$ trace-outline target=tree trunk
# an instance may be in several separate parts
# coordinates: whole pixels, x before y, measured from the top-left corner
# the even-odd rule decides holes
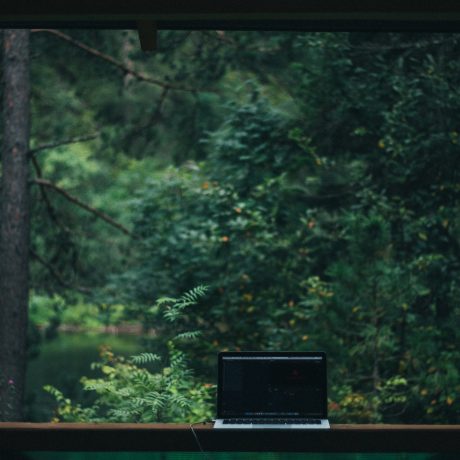
[[[26,337],[28,321],[28,279],[30,210],[29,187],[29,165],[28,158],[30,125],[29,102],[30,85],[29,62],[29,30],[3,30],[3,72],[4,76],[3,99],[3,123],[1,204],[0,260],[0,421],[20,421],[22,417],[26,368]]]

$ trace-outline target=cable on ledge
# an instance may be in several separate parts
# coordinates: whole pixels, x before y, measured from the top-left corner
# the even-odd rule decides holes
[[[206,421],[198,422],[190,424],[190,427],[198,445],[198,446],[203,454],[206,458],[207,460],[211,460],[211,459],[204,451],[193,428],[194,425],[210,423],[214,422],[214,420],[204,420]]]

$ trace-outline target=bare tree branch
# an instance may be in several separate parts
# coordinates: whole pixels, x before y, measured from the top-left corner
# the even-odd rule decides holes
[[[36,252],[30,248],[29,251],[31,255],[35,258],[43,265],[44,265],[58,282],[61,285],[69,289],[72,289],[85,294],[92,294],[92,291],[90,289],[72,284],[62,279],[56,270],[49,262],[44,259]]]
[[[37,152],[45,149],[49,149],[62,145],[81,142],[94,139],[98,137],[101,133],[96,133],[91,135],[78,137],[65,140],[52,143],[43,144],[33,149],[29,149],[29,157]]]
[[[99,218],[100,218],[119,230],[135,239],[140,240],[141,238],[136,234],[132,232],[128,229],[122,225],[116,222],[105,214],[88,205],[77,198],[71,195],[64,189],[49,181],[41,179],[35,179],[30,182],[52,188],[64,196],[70,201],[76,204],[86,210],[90,212]]]
[[[112,245],[117,244],[115,241],[107,240],[103,238],[83,232],[71,229],[66,226],[60,221],[58,217],[55,209],[50,201],[43,184],[39,184],[43,200],[45,201],[48,212],[53,222],[59,227],[67,233],[72,234],[86,238],[95,240],[100,241],[106,244]],[[35,155],[32,155],[33,164],[37,172],[38,177],[41,179],[42,177],[41,169],[37,159]]]
[[[156,108],[153,114],[149,120],[149,121],[148,125],[152,125],[156,122],[160,115],[162,107],[163,104],[169,89],[168,88],[164,88],[160,97],[160,99]]]
[[[160,119],[161,115],[161,110],[167,94],[169,90],[168,88],[164,88],[161,94],[157,105],[154,111],[145,125],[135,127],[132,132],[132,135],[137,135],[141,133],[154,124]]]
[[[75,40],[59,31],[51,29],[32,29],[31,32],[46,32],[51,33],[86,51],[91,54],[105,60],[121,69],[121,70],[132,75],[139,80],[154,84],[161,87],[173,90],[177,90],[199,92],[217,92],[217,89],[213,88],[202,88],[171,84],[157,79],[145,76],[128,67],[122,63],[114,59],[113,58],[87,46],[82,43]]]
[[[58,219],[58,218],[55,210],[50,201],[45,189],[44,185],[40,185],[40,191],[43,199],[46,205],[47,210],[50,217],[52,221],[56,223],[60,228],[66,231],[70,230]],[[38,178],[41,179],[42,175],[41,169],[37,159],[34,153],[30,154],[30,150],[28,155],[31,155],[32,161],[34,166],[37,173]]]
[[[239,47],[238,43],[233,40],[232,40],[225,36],[225,32],[223,31],[215,31],[217,32],[203,30],[199,32],[203,35],[205,35],[211,37],[233,47],[237,48]]]

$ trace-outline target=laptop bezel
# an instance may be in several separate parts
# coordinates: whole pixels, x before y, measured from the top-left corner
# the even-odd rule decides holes
[[[293,352],[281,351],[254,351],[250,352],[238,351],[227,351],[218,353],[218,374],[217,397],[217,419],[229,418],[222,415],[222,399],[223,377],[223,358],[240,357],[263,357],[265,358],[270,356],[279,357],[313,357],[320,356],[324,363],[324,378],[322,382],[322,386],[324,393],[322,413],[320,417],[316,416],[310,418],[321,419],[327,419],[327,356],[325,352],[321,351],[297,351]],[[238,415],[238,419],[249,419],[255,417],[249,416],[242,416]],[[300,418],[298,417],[282,417],[285,418]]]

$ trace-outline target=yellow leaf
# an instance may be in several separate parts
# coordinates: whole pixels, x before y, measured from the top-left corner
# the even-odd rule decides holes
[[[419,238],[425,241],[427,240],[427,238],[426,234],[425,234],[421,232],[418,233]]]

